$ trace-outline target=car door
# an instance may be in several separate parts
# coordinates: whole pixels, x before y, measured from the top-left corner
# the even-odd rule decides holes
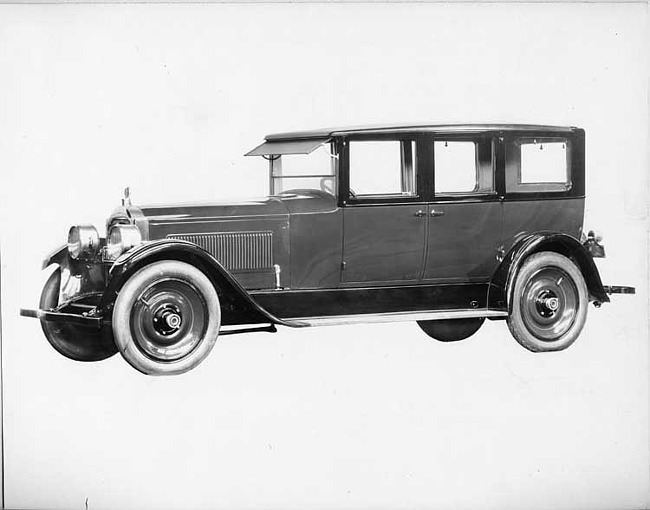
[[[424,271],[424,280],[439,283],[466,283],[485,282],[490,279],[500,260],[500,244],[502,224],[502,203],[496,191],[495,166],[495,141],[491,135],[462,136],[447,136],[437,135],[427,141],[434,169],[434,193],[427,208],[428,218],[427,253]]]
[[[341,180],[341,192],[343,211],[343,247],[341,280],[343,284],[390,284],[420,281],[423,267],[427,217],[427,205],[419,191],[421,184],[417,164],[418,142],[415,137],[385,137],[370,137],[351,138],[345,141],[343,153],[345,171]]]

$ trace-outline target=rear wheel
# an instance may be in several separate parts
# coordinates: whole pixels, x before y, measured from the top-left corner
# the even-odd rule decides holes
[[[177,261],[161,261],[146,266],[134,274],[126,283],[119,293],[113,312],[113,332],[117,346],[125,359],[136,369],[146,374],[157,375],[169,375],[183,373],[197,366],[211,351],[218,336],[221,315],[219,301],[216,290],[206,275],[192,265]]]
[[[418,321],[418,325],[426,334],[435,339],[444,342],[452,342],[465,339],[476,333],[483,323],[486,318],[469,318],[467,319],[446,319],[440,320]]]
[[[565,256],[552,252],[542,252],[530,256],[524,263],[516,278],[513,296],[512,311],[507,321],[511,333],[522,346],[534,352],[555,351],[565,349],[575,341],[582,330],[586,319],[588,303],[588,290],[582,274],[576,265]]]
[[[99,329],[72,324],[60,323],[41,320],[41,325],[46,338],[55,350],[69,359],[86,362],[103,360],[115,355],[117,349],[109,329],[105,328]],[[60,270],[56,270],[48,279],[42,292],[39,307],[43,310],[52,310],[58,306],[61,275]]]

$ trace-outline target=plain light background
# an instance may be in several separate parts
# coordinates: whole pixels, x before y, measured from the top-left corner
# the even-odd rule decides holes
[[[647,275],[648,47],[646,4],[504,5],[429,4],[129,5],[0,5],[0,192],[2,276],[5,505],[10,508],[85,508],[146,508],[342,508],[565,509],[646,508],[649,504]],[[47,343],[36,320],[18,317],[20,306],[35,307],[45,275],[38,269],[46,253],[64,242],[70,224],[89,221],[101,227],[128,185],[135,204],[225,199],[266,194],[267,174],[258,160],[241,157],[269,132],[333,125],[397,122],[521,122],[578,125],[587,131],[587,227],[603,231],[608,258],[599,263],[605,283],[637,286],[637,296],[616,296],[598,311],[591,306],[585,332],[568,351],[543,355],[528,353],[514,341],[503,322],[489,322],[468,341],[446,345],[431,340],[413,324],[367,325],[224,337],[199,369],[177,378],[149,378],[134,371],[118,356],[97,364],[74,363],[58,355]]]

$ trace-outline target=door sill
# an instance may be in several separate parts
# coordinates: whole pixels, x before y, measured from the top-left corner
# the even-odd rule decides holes
[[[355,324],[376,323],[453,319],[480,318],[490,318],[507,317],[508,313],[504,311],[484,309],[457,309],[455,310],[423,311],[395,312],[368,314],[330,316],[322,317],[310,317],[290,318],[284,320],[296,326],[321,326]]]

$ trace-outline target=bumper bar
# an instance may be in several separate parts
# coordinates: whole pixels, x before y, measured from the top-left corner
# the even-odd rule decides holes
[[[98,329],[102,327],[103,321],[101,317],[94,317],[77,314],[43,310],[20,309],[20,315],[26,317],[30,317],[49,322],[76,324],[82,326],[93,327]]]

